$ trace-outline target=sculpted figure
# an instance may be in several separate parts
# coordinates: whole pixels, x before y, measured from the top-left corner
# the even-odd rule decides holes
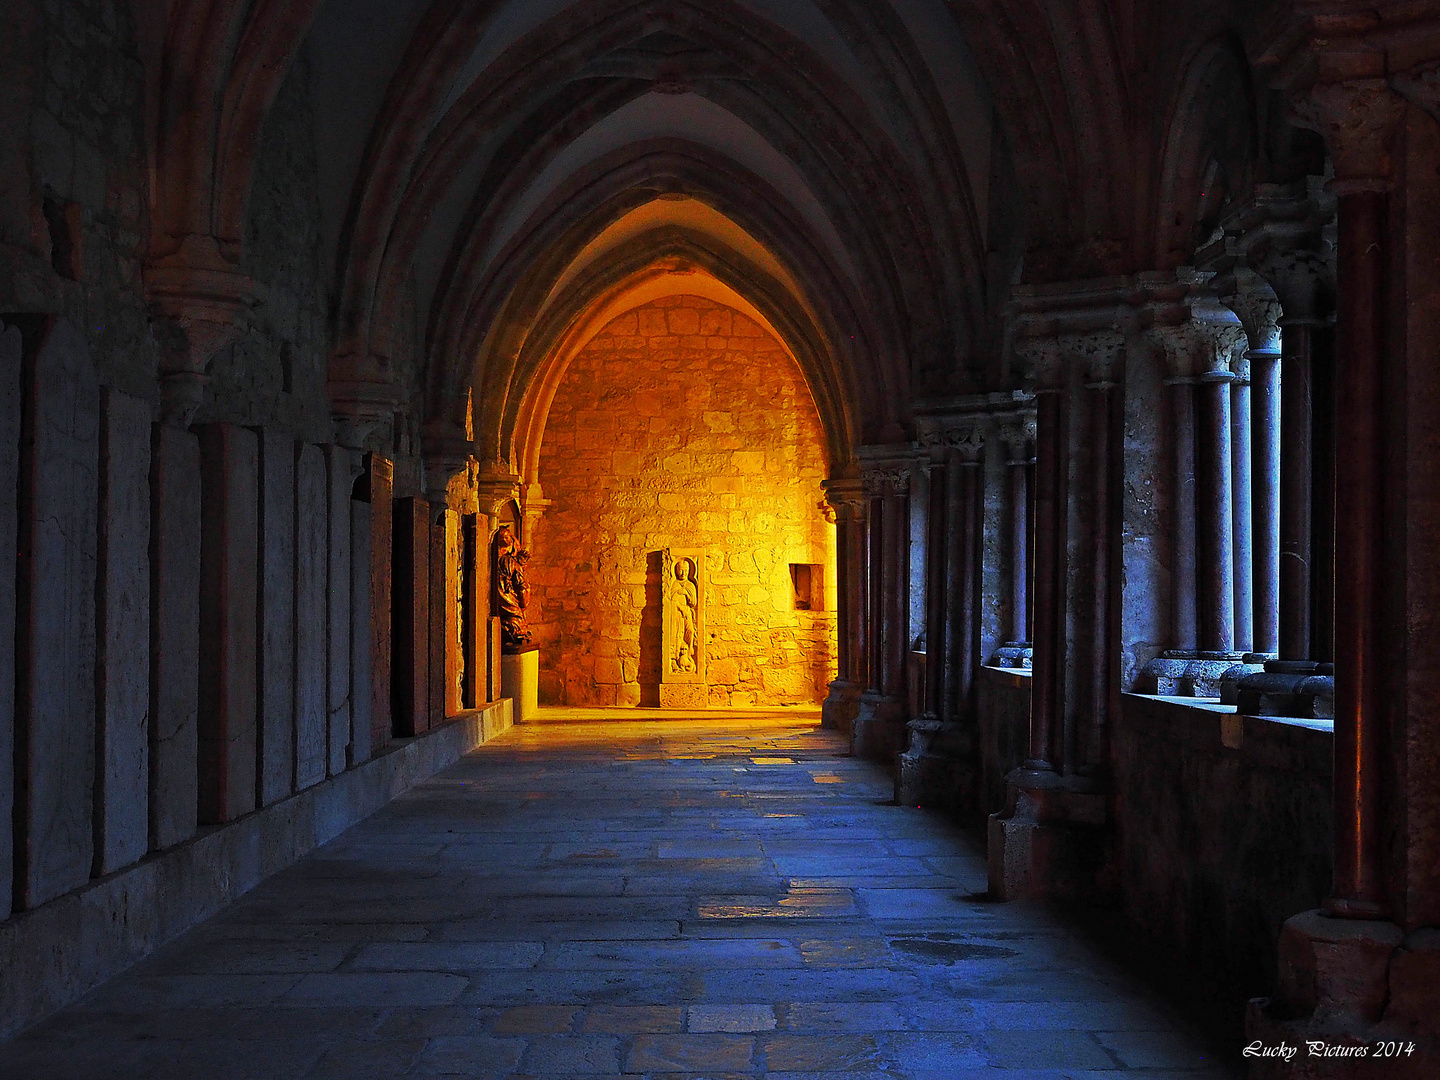
[[[510,527],[506,524],[497,531],[493,546],[494,554],[492,569],[493,612],[501,621],[501,635],[502,651],[517,652],[531,645],[532,637],[528,629],[525,610],[528,599],[524,568],[530,556],[529,551],[521,548]]]
[[[675,673],[690,673],[696,671],[698,611],[698,586],[692,578],[690,560],[683,557],[676,560],[674,570],[675,581],[672,588],[671,627],[673,650],[671,660]]]

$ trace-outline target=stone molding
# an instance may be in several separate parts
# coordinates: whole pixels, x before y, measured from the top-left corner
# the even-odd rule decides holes
[[[866,494],[871,497],[896,497],[908,495],[910,486],[910,466],[901,467],[874,468],[863,470],[862,475]]]
[[[863,481],[858,478],[833,478],[821,482],[825,497],[820,505],[829,509],[831,514],[826,518],[832,522],[862,520],[866,509],[867,497]]]

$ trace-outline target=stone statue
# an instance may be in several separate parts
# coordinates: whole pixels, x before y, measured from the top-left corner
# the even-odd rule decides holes
[[[674,673],[688,674],[697,672],[698,646],[698,620],[699,594],[693,561],[683,556],[675,560],[670,591],[670,603],[667,615],[671,622],[670,632],[671,654],[666,658]]]
[[[532,636],[528,628],[525,611],[528,597],[524,568],[530,557],[530,552],[520,546],[510,526],[504,524],[497,532],[493,543],[492,580],[492,611],[501,621],[501,643],[503,652],[514,653],[526,650],[532,644]]]

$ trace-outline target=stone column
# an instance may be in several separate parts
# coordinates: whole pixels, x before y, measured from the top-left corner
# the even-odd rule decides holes
[[[979,550],[981,539],[983,486],[982,465],[984,442],[979,428],[972,428],[951,438],[950,470],[955,475],[951,486],[946,577],[949,591],[946,608],[943,660],[944,671],[942,719],[949,722],[974,723],[974,685],[977,672],[979,633]]]
[[[1087,775],[1102,775],[1108,767],[1108,729],[1113,708],[1118,704],[1118,578],[1116,525],[1121,516],[1119,470],[1123,441],[1123,358],[1119,341],[1105,341],[1092,357],[1085,389],[1088,400],[1091,501],[1091,520],[1089,529],[1090,637],[1087,671],[1089,707],[1078,715],[1075,772]]]
[[[1310,95],[1313,110],[1328,139],[1335,162],[1339,226],[1337,348],[1344,361],[1337,368],[1336,403],[1343,409],[1346,449],[1336,457],[1335,554],[1335,896],[1326,904],[1334,914],[1371,919],[1388,911],[1382,871],[1382,756],[1386,751],[1381,623],[1386,432],[1384,428],[1387,217],[1389,139],[1400,112],[1401,102],[1384,84],[1348,83],[1323,87]]]
[[[350,612],[349,693],[351,726],[349,765],[356,765],[368,761],[372,755],[373,718],[372,714],[373,692],[371,663],[372,587],[372,503],[354,498],[349,502],[351,547],[350,574]]]
[[[860,696],[866,687],[864,599],[866,593],[865,552],[868,503],[860,480],[848,478],[834,478],[824,481],[826,503],[833,511],[836,530],[837,569],[837,624],[838,654],[837,677],[831,684],[822,709],[822,725],[850,734],[859,706]]]
[[[1060,682],[1064,651],[1065,584],[1064,579],[1065,522],[1065,464],[1062,391],[1057,385],[1037,389],[1035,536],[1033,592],[1033,674],[1028,749],[1025,768],[1032,771],[1053,771],[1060,758],[1058,739],[1060,724]]]
[[[1172,616],[1171,639],[1172,651],[1194,651],[1198,645],[1198,620],[1197,488],[1196,481],[1197,459],[1195,396],[1197,380],[1191,373],[1178,371],[1165,381],[1169,388],[1174,456],[1173,492],[1171,515],[1173,525],[1172,584],[1171,608]],[[1175,366],[1172,352],[1172,371]]]
[[[908,647],[909,462],[870,467],[865,474],[866,493],[870,496],[869,560],[870,650],[869,686],[862,697],[852,734],[852,751],[857,755],[888,761],[904,747],[906,714],[905,657]]]
[[[1030,614],[1030,562],[1032,518],[1031,477],[1034,467],[1035,418],[1031,417],[1001,425],[1000,438],[1006,448],[1007,498],[1006,505],[1010,598],[1010,638],[992,661],[999,666],[1030,668],[1032,661]]]
[[[1234,636],[1234,648],[1243,653],[1253,652],[1254,632],[1254,560],[1252,458],[1253,454],[1251,368],[1247,350],[1234,355],[1230,365],[1233,380],[1230,386],[1232,533]]]
[[[948,574],[949,564],[951,496],[948,474],[950,453],[939,437],[929,442],[930,458],[928,465],[929,495],[926,520],[927,537],[926,554],[926,648],[925,687],[926,715],[943,721],[952,715],[952,703],[947,694],[947,670],[952,660],[947,631],[951,582]]]
[[[1234,532],[1233,517],[1230,388],[1233,376],[1224,356],[1214,353],[1212,365],[1200,374],[1196,405],[1196,455],[1198,559],[1200,571],[1198,597],[1198,641],[1200,652],[1231,653],[1235,647]]]
[[[1281,335],[1278,321],[1283,311],[1271,288],[1251,275],[1244,288],[1224,301],[1240,319],[1249,344],[1244,357],[1249,366],[1249,423],[1243,428],[1250,440],[1250,499],[1237,496],[1237,505],[1250,507],[1252,626],[1249,648],[1258,657],[1276,657],[1279,648],[1280,510]]]
[[[218,423],[201,426],[202,506],[201,648],[199,735],[199,823],[221,825],[256,809],[257,616],[259,465],[258,441],[253,431],[230,424]]]

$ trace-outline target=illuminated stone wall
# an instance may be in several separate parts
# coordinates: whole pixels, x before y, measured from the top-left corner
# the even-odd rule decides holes
[[[660,586],[646,555],[667,546],[705,549],[707,574],[708,703],[713,707],[818,703],[834,673],[835,584],[834,531],[818,510],[825,468],[821,425],[799,367],[776,340],[746,316],[697,296],[668,297],[616,318],[574,360],[557,391],[544,434],[539,480],[552,503],[531,539],[531,613],[541,653],[541,701],[574,705],[638,705],[658,678]],[[796,610],[790,564],[824,566],[824,610]]]

